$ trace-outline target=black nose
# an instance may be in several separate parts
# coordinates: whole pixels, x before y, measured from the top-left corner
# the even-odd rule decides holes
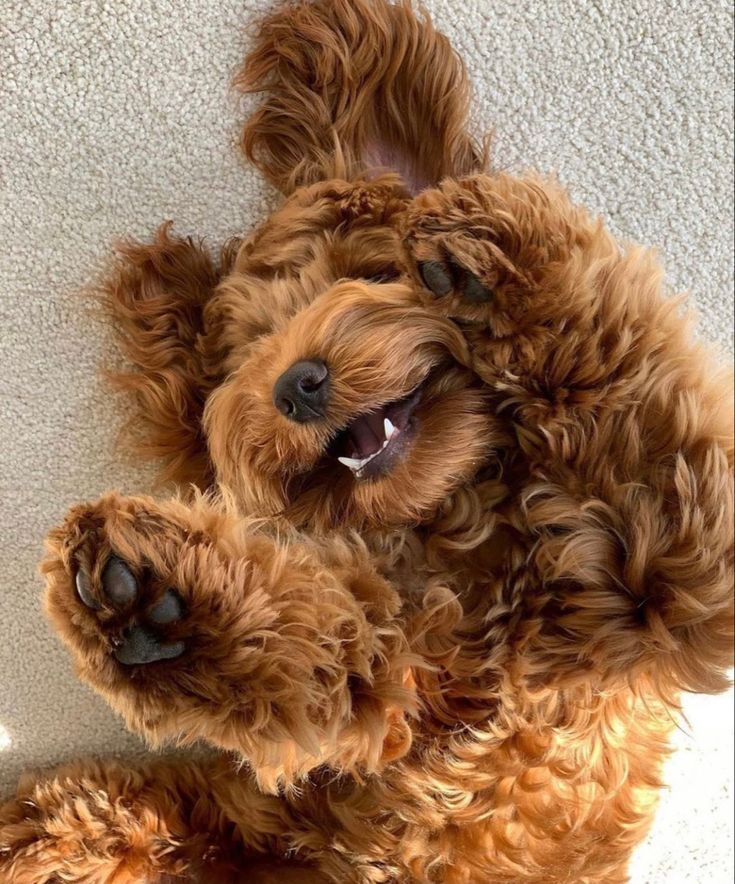
[[[273,402],[280,412],[293,421],[304,423],[324,418],[329,392],[329,373],[326,364],[319,360],[304,360],[294,364],[279,377],[273,389]]]

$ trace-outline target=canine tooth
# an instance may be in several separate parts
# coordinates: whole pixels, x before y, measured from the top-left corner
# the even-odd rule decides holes
[[[385,437],[386,441],[390,441],[393,435],[398,432],[397,428],[393,425],[389,418],[385,417],[384,420],[384,429]]]

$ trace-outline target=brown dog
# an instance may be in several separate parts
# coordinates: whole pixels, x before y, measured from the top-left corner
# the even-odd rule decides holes
[[[128,244],[103,293],[134,371],[118,380],[135,394],[141,450],[162,460],[181,496],[168,501],[112,495],[75,507],[48,541],[46,606],[81,675],[152,742],[205,740],[218,753],[136,766],[82,762],[26,782],[0,813],[0,880],[9,882],[308,881],[359,882],[623,882],[630,853],[650,824],[679,691],[721,691],[733,655],[733,431],[730,381],[692,341],[650,252],[623,247],[550,181],[485,174],[482,156],[465,130],[467,91],[462,67],[444,38],[405,4],[372,0],[320,0],[289,5],[266,21],[236,84],[267,95],[243,132],[243,149],[287,200],[249,239],[226,247],[217,268],[200,246],[161,229],[152,244]]]

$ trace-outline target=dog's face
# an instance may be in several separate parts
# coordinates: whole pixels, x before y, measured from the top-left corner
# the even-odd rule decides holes
[[[490,439],[485,393],[466,367],[466,342],[456,326],[428,307],[401,265],[399,225],[410,198],[390,179],[370,185],[332,183],[300,190],[243,246],[232,270],[210,307],[209,318],[220,346],[225,341],[227,378],[208,400],[205,423],[211,455],[221,481],[232,489],[258,513],[284,513],[297,524],[403,524],[427,518],[450,492],[474,474],[487,455]]]

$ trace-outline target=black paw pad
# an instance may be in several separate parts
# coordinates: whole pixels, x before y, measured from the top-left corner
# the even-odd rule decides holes
[[[115,608],[126,608],[134,602],[138,594],[138,586],[136,578],[126,563],[115,556],[111,556],[104,568],[102,574],[102,590],[107,602]]]
[[[448,265],[441,262],[433,261],[424,262],[418,265],[419,273],[424,284],[436,297],[448,296],[455,288],[468,303],[478,304],[486,303],[493,298],[493,291],[484,285],[476,275],[460,265],[450,260]]]
[[[77,594],[79,598],[85,606],[93,610],[99,610],[102,606],[93,594],[90,578],[80,566],[75,579]]]
[[[440,262],[436,261],[428,261],[418,264],[418,270],[424,284],[435,296],[440,297],[447,295],[453,290],[453,280],[446,266]]]
[[[466,279],[463,291],[463,296],[468,302],[477,304],[489,302],[493,297],[493,291],[482,284],[476,276],[468,271],[465,271],[466,275]]]
[[[167,625],[181,620],[184,614],[184,605],[182,600],[178,593],[173,589],[169,589],[165,593],[147,612],[147,617],[151,622],[161,625]]]
[[[167,643],[162,641],[150,630],[143,626],[134,626],[127,629],[116,643],[113,653],[118,662],[125,665],[139,665],[177,658],[184,652],[184,642],[180,641]]]

